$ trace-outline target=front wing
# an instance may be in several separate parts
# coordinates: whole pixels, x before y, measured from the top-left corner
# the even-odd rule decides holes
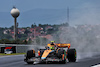
[[[44,60],[43,60],[39,58],[34,57],[29,59],[25,62],[58,62],[62,61],[62,59],[56,58],[48,58]]]

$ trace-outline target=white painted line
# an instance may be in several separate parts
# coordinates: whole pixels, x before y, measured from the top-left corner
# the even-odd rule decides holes
[[[97,65],[93,66],[90,67],[100,67],[100,64]]]
[[[7,56],[1,56],[0,58],[12,57],[17,56],[25,56],[23,55],[9,55]]]

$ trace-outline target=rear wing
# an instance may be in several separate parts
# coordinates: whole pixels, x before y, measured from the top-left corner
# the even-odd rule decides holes
[[[56,44],[58,48],[59,47],[65,48],[68,47],[68,50],[70,48],[70,44],[64,43],[66,44],[62,43],[64,44],[59,43]]]

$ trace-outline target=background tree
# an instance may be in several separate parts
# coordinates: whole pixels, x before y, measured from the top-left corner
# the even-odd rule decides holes
[[[34,25],[32,23],[31,28],[34,28]]]
[[[14,26],[11,26],[9,29],[13,30],[14,28]]]
[[[26,29],[24,33],[25,34],[31,33],[30,32],[30,31]]]

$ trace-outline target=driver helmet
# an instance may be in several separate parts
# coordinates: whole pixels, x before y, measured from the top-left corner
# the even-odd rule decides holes
[[[51,41],[51,45],[54,45],[54,42],[56,41]]]

